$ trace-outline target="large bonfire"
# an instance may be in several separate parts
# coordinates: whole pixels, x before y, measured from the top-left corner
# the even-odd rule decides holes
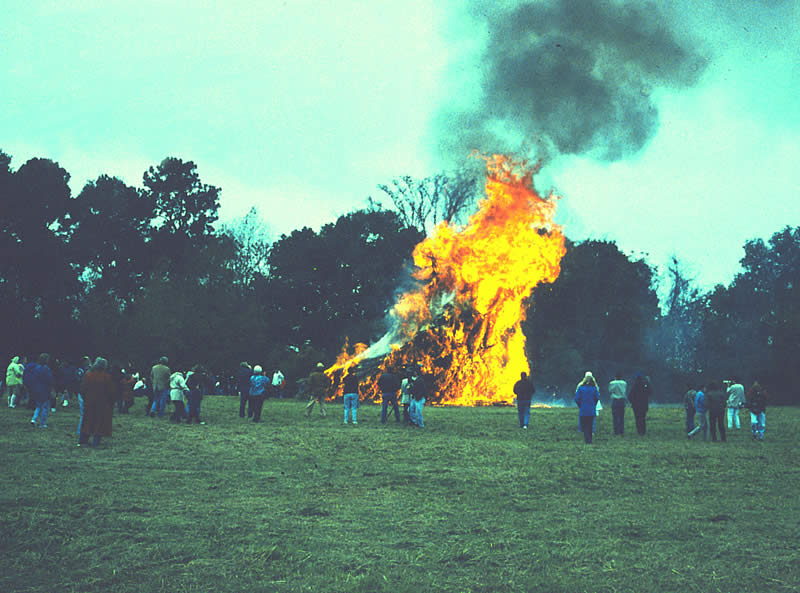
[[[379,400],[377,380],[382,372],[390,370],[403,376],[406,369],[415,364],[427,379],[429,402],[450,405],[484,405],[510,403],[513,398],[512,387],[522,371],[530,372],[521,325],[525,314],[524,302],[538,283],[555,281],[560,271],[560,261],[565,251],[563,232],[553,221],[555,202],[554,196],[542,197],[533,188],[533,175],[539,169],[496,155],[487,159],[486,197],[463,229],[443,222],[414,251],[416,288],[402,295],[391,310],[393,328],[378,342],[369,347],[357,343],[352,350],[346,344],[338,360],[326,373],[332,378],[336,395],[341,395],[341,378],[348,372],[354,372],[362,378],[362,392],[367,399]]]

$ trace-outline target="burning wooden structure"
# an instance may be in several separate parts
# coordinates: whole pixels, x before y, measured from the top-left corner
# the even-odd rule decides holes
[[[368,399],[379,400],[377,378],[388,369],[402,376],[410,366],[416,366],[426,378],[430,389],[429,402],[447,405],[486,405],[510,403],[513,398],[512,387],[523,371],[530,373],[521,324],[524,319],[525,300],[539,283],[555,281],[565,248],[563,232],[553,221],[556,200],[553,196],[541,197],[533,188],[533,175],[539,169],[496,155],[487,159],[486,197],[465,227],[459,229],[444,222],[414,250],[416,288],[403,294],[392,309],[393,328],[378,342],[369,347],[360,343],[351,351],[346,344],[337,362],[325,372],[331,377],[335,395],[341,395],[341,380],[347,372],[354,372],[361,378],[363,395]]]

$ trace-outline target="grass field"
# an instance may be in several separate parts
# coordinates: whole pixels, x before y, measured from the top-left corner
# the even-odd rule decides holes
[[[342,406],[330,405],[328,418],[304,418],[300,401],[267,400],[261,425],[239,419],[235,397],[207,397],[202,404],[206,425],[178,426],[143,416],[141,399],[127,416],[114,416],[114,437],[97,450],[76,447],[77,410],[65,409],[52,414],[46,430],[31,428],[28,411],[0,408],[0,455],[2,459],[0,587],[1,592],[365,592],[743,592],[800,591],[800,409],[769,408],[765,442],[752,442],[745,425],[724,444],[685,440],[681,409],[651,409],[646,438],[636,436],[628,409],[625,438],[612,437],[610,411],[601,413],[595,445],[583,446],[575,409],[534,409],[530,431],[518,430],[514,408],[425,408],[425,430],[380,425],[378,406],[361,406],[358,426],[342,426]]]

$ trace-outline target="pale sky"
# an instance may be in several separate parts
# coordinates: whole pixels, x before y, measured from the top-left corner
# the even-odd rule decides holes
[[[800,76],[800,0],[679,0],[655,13],[643,3],[593,0],[546,0],[532,5],[519,2],[458,2],[357,0],[261,2],[31,0],[4,3],[0,32],[0,148],[11,155],[14,169],[33,156],[56,159],[72,176],[73,195],[101,173],[117,176],[138,188],[143,172],[169,155],[196,162],[202,181],[222,188],[220,218],[230,220],[257,205],[276,236],[304,226],[318,227],[383,195],[375,187],[400,175],[426,176],[467,161],[469,151],[515,150],[520,146],[546,145],[548,159],[536,187],[561,194],[559,220],[570,238],[614,239],[626,254],[647,254],[652,265],[663,266],[672,252],[680,256],[704,289],[734,277],[746,238],[767,237],[787,225],[800,226]]]

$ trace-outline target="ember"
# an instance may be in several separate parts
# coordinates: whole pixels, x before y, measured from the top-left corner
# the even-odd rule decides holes
[[[448,405],[487,405],[512,403],[512,387],[522,371],[530,372],[521,325],[524,318],[524,301],[538,283],[555,281],[560,271],[560,261],[565,251],[563,233],[552,221],[555,211],[555,197],[542,198],[534,191],[532,180],[538,166],[530,168],[499,155],[487,158],[486,197],[463,229],[444,223],[415,248],[413,255],[418,287],[400,297],[392,310],[394,326],[381,340],[368,348],[360,343],[353,352],[346,344],[338,361],[325,372],[332,377],[337,395],[341,395],[340,379],[348,368],[362,377],[362,390],[367,399],[380,400],[376,380],[382,371],[390,369],[402,376],[407,365],[417,365],[429,380],[429,402]]]

